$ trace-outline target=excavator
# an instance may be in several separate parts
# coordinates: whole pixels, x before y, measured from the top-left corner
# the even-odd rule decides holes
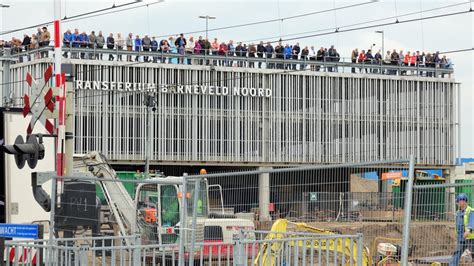
[[[296,246],[309,249],[335,252],[344,256],[345,256],[347,265],[357,265],[357,243],[352,239],[345,239],[343,242],[342,239],[334,240],[316,239],[310,242],[302,240],[289,241],[288,244],[292,247]],[[288,237],[288,226],[291,225],[295,227],[294,231],[312,233],[324,236],[325,235],[334,235],[335,233],[325,230],[313,227],[305,223],[299,223],[291,222],[285,219],[279,219],[274,222],[271,228],[272,233],[268,234],[265,240],[276,240]],[[283,243],[278,241],[271,242],[265,242],[260,249],[260,251],[255,259],[254,265],[264,265],[268,266],[281,265],[278,261],[278,256],[284,247]],[[372,261],[367,248],[364,248],[362,252],[362,265],[372,265]]]
[[[93,235],[100,235],[104,224],[112,224],[116,235],[127,236],[139,234],[141,243],[132,243],[128,237],[124,239],[127,245],[132,246],[136,244],[151,244],[156,245],[176,243],[180,234],[186,234],[185,238],[188,244],[191,240],[189,230],[179,230],[192,226],[193,201],[197,200],[195,227],[195,243],[204,243],[204,259],[210,254],[217,254],[217,250],[231,249],[234,236],[239,234],[241,230],[255,231],[255,226],[253,221],[222,213],[211,213],[208,192],[209,188],[207,180],[203,178],[187,183],[187,190],[183,193],[184,177],[155,177],[147,180],[146,184],[137,184],[134,199],[125,188],[123,182],[117,182],[118,177],[104,155],[97,152],[93,152],[76,161],[74,165],[74,176],[78,178],[71,181],[64,181],[64,191],[61,202],[63,206],[56,206],[56,213],[60,214],[56,224],[56,231],[62,231],[70,234],[78,228],[92,229]],[[78,213],[79,209],[71,208],[70,198],[74,198],[74,202],[96,202],[96,182],[86,180],[97,179],[101,189],[104,193],[108,210],[111,215],[107,221],[103,220],[104,215],[99,213],[103,206],[98,206],[88,213]],[[36,176],[31,178],[36,201],[47,211],[52,207],[50,198],[41,186],[47,180]],[[181,216],[183,212],[188,212],[185,225],[180,224]],[[184,211],[182,204],[182,197],[186,197],[188,204]],[[83,191],[81,196],[77,191]],[[91,200],[88,195],[93,195]],[[94,193],[84,193],[85,191]],[[228,251],[232,254],[232,250]]]

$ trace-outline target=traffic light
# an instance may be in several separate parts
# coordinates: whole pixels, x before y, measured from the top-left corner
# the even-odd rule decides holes
[[[19,134],[15,140],[14,145],[7,145],[1,144],[1,149],[6,153],[14,155],[15,161],[19,169],[23,168],[26,161],[32,170],[36,167],[38,160],[44,159],[44,147],[42,137],[41,135],[28,135],[25,143],[23,137]]]

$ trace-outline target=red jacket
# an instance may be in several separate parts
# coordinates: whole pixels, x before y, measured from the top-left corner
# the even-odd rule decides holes
[[[366,54],[365,53],[361,53],[359,56],[359,63],[360,63],[364,62],[367,58]]]
[[[222,44],[219,46],[218,55],[223,56],[225,56],[228,50],[228,48],[226,44]]]
[[[404,64],[407,65],[411,62],[411,56],[408,54],[406,54],[404,58]]]

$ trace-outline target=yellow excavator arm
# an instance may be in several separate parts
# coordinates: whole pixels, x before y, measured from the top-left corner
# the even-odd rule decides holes
[[[324,251],[327,250],[341,254],[347,258],[345,261],[347,265],[351,265],[351,257],[352,259],[352,264],[357,266],[357,243],[352,239],[326,239],[304,240],[292,240],[288,241],[288,245],[293,247],[297,246],[301,248],[312,249]],[[263,244],[254,262],[257,265],[273,266],[277,264],[277,258],[283,247],[283,243],[279,240],[274,242],[267,242]],[[290,222],[285,219],[278,219],[272,226],[271,233],[267,235],[266,240],[277,240],[290,237],[287,233],[287,227]],[[314,233],[322,235],[334,235],[334,233],[326,230],[316,228],[303,223],[290,223],[296,227],[296,231],[300,231]],[[364,247],[362,254],[362,266],[371,265],[371,259],[368,250]]]

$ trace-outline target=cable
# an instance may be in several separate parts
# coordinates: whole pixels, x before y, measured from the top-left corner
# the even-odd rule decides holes
[[[91,17],[91,15],[95,14],[95,16],[100,15],[109,14],[112,12],[100,14],[96,14],[99,13],[104,12],[109,10],[114,9],[120,8],[139,3],[140,2],[134,1],[118,5],[113,5],[112,7],[104,8],[92,11],[90,11],[69,17],[65,17],[61,20],[64,22],[70,21],[74,21],[80,19],[84,18],[83,17],[87,18]],[[43,26],[53,24],[54,21],[48,21],[50,22],[46,22],[30,26],[0,32],[0,36],[29,29]],[[124,10],[129,10],[132,8],[129,8],[125,9],[115,10],[114,13],[117,12],[126,11]],[[162,1],[160,1],[155,3],[145,4],[148,5],[155,4],[160,2]],[[135,8],[144,6],[146,5],[142,5],[140,6],[132,7]]]
[[[277,22],[281,21],[294,19],[302,17],[325,13],[333,11],[351,8],[375,3],[380,0],[372,0],[368,2],[363,2],[361,3],[338,7],[339,8],[334,8],[306,13],[285,17],[273,19],[259,21],[227,26],[221,27],[208,29],[208,32],[215,31],[244,27],[262,24]],[[198,30],[200,31],[184,32],[182,34],[189,34],[204,33],[206,30]],[[165,35],[155,36],[153,37],[160,38],[179,35],[175,33],[173,34],[169,34]]]
[[[366,26],[341,30],[340,28],[336,28],[335,31],[328,32],[319,34],[314,34],[302,36],[273,41],[269,42],[273,43],[281,41],[287,41],[304,39],[309,38],[322,36],[334,34],[361,30],[373,28],[384,27],[388,26],[414,22],[419,21],[439,18],[459,15],[466,14],[472,12],[472,10],[467,10],[469,11],[463,11],[451,13],[447,13],[439,15],[430,16],[428,17],[418,18],[402,21],[398,20],[394,22],[384,23]]]
[[[463,52],[474,51],[474,47],[472,48],[462,49],[448,51],[438,53],[440,54],[447,54],[458,53]]]
[[[408,13],[396,16],[393,16],[377,19],[361,22],[351,24],[347,25],[341,26],[339,28],[343,28],[355,26],[363,25],[376,22],[385,21],[391,19],[397,19],[401,17],[411,16],[412,15],[416,15],[422,12],[427,13],[425,12],[430,12],[439,10],[452,7],[468,4],[465,2],[461,3],[458,3],[440,7],[428,9],[426,10]],[[339,29],[337,28],[325,28],[327,29],[322,29],[302,32],[298,33],[283,35],[283,37],[296,36],[303,34],[307,34],[326,31],[330,30],[334,30]],[[247,40],[242,42],[253,42],[263,40],[261,39],[266,40],[270,39],[279,38],[279,36],[270,36],[272,37],[268,37],[252,40]]]

